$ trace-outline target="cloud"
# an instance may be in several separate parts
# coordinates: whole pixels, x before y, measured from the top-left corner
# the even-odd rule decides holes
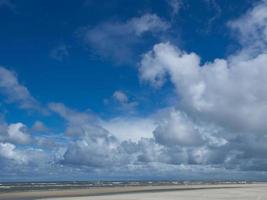
[[[59,167],[53,166],[53,157],[47,152],[41,149],[29,147],[20,148],[14,144],[5,142],[0,142],[0,157],[1,169],[0,173],[1,177],[1,180],[33,180],[35,176],[42,177],[44,178],[50,176],[57,171]]]
[[[216,59],[212,62],[206,63],[200,66],[200,57],[194,53],[187,53],[179,49],[168,43],[162,43],[154,46],[152,51],[144,55],[141,63],[140,74],[141,79],[149,81],[154,86],[159,87],[164,84],[168,76],[175,87],[178,95],[182,97],[181,103],[183,108],[199,114],[200,116],[224,126],[241,131],[265,132],[267,128],[264,118],[266,117],[266,96],[264,95],[267,91],[267,87],[265,87],[265,79],[267,72],[266,67],[267,55],[263,53],[252,59],[248,60],[240,60],[233,57],[229,60],[223,59]]]
[[[29,143],[31,139],[29,134],[28,134],[26,130],[26,126],[24,124],[20,123],[16,123],[14,124],[10,124],[8,127],[8,139],[12,142],[16,143],[17,144],[25,144]]]
[[[265,148],[263,144],[265,143],[265,136],[261,134],[256,135],[239,131],[222,126],[215,120],[212,121],[200,118],[194,115],[186,109],[182,110],[172,107],[160,110],[152,115],[145,117],[122,117],[105,120],[99,118],[88,112],[83,112],[71,109],[60,103],[50,103],[49,108],[60,115],[66,122],[66,142],[54,162],[66,168],[81,170],[90,174],[99,173],[102,177],[105,174],[113,174],[113,175],[125,173],[125,176],[134,173],[138,171],[142,174],[170,173],[170,169],[175,170],[179,170],[184,173],[188,170],[193,170],[196,174],[200,172],[200,166],[205,166],[209,172],[216,168],[233,173],[236,171],[249,171],[253,170],[265,171],[263,167],[266,159],[264,156]],[[116,96],[120,101],[124,102],[128,100],[127,96],[120,93]],[[173,56],[170,52],[164,49],[168,56]],[[154,172],[147,172],[150,168]],[[262,145],[257,142],[262,140]]]
[[[96,122],[94,121],[97,121],[96,117],[88,113],[82,112],[77,111],[69,108],[64,105],[65,104],[59,103],[51,103],[47,106],[51,109],[50,110],[58,114],[64,119],[67,121],[68,125],[66,131],[66,135],[78,135],[82,133],[83,133],[83,126],[87,124],[91,124]]]
[[[66,45],[61,45],[51,50],[50,55],[50,57],[58,61],[62,61],[67,57],[69,56],[69,47]]]
[[[265,121],[267,110],[266,103],[267,95],[266,79],[267,73],[266,69],[267,58],[265,42],[266,16],[267,10],[266,1],[262,1],[242,17],[229,23],[232,29],[239,32],[239,40],[242,46],[241,50],[223,59],[219,59],[201,64],[201,57],[194,52],[188,53],[169,43],[160,43],[155,45],[152,50],[143,55],[139,69],[141,81],[149,82],[154,88],[161,88],[166,82],[170,81],[177,93],[177,108],[164,117],[154,132],[156,142],[164,146],[171,163],[194,165],[217,166],[221,168],[250,171],[254,170],[265,171],[266,159],[263,155],[265,148],[267,127]],[[180,153],[181,161],[175,161]]]
[[[49,103],[48,107],[53,111],[55,112],[68,121],[74,124],[79,124],[79,123],[83,124],[83,123],[92,121],[94,118],[93,116],[87,113],[80,112],[69,108],[67,107],[62,103]]]
[[[114,107],[118,108],[116,109],[123,112],[134,113],[139,104],[137,101],[131,101],[125,92],[124,92],[120,90],[117,90],[113,93],[112,98],[113,102],[106,99],[106,104],[115,103],[115,105]]]
[[[151,117],[144,118],[132,117],[117,117],[119,118],[114,118],[110,120],[102,120],[101,125],[113,135],[120,141],[122,142],[123,141],[130,140],[134,142],[138,142],[141,138],[152,138],[153,136],[153,130],[154,130],[156,126],[153,119],[151,119]]]
[[[3,7],[9,8],[12,12],[17,13],[15,4],[10,0],[0,0],[0,8]]]
[[[172,16],[174,16],[178,14],[180,9],[181,9],[182,4],[182,0],[167,0],[167,2],[171,8],[172,10]]]
[[[153,127],[147,128],[140,133],[141,127],[139,129],[134,125],[151,126],[150,121],[148,120],[128,119],[128,123],[123,119],[116,119],[108,121],[102,120],[91,120],[92,116],[88,113],[75,111],[61,104],[51,104],[50,107],[61,115],[67,121],[66,133],[69,137],[69,141],[66,150],[63,154],[59,162],[67,166],[74,166],[78,168],[85,167],[93,171],[102,169],[104,171],[109,168],[112,172],[125,167],[127,168],[134,165],[139,162],[139,157],[149,152],[154,155],[153,153],[153,149],[149,150],[145,150],[144,148],[150,148],[150,146],[144,146],[144,144],[140,143],[138,139],[143,140],[140,138],[152,136]],[[75,135],[68,134],[70,129],[72,130],[76,130]],[[135,128],[135,131],[128,132],[130,128]],[[146,129],[151,133],[144,133]],[[116,125],[121,122],[120,128]],[[152,161],[158,158],[150,158]],[[147,135],[139,135],[143,133]],[[157,144],[153,143],[156,147]],[[149,143],[153,142],[153,140]]]
[[[160,110],[155,114],[149,117],[121,118],[106,120],[91,120],[96,118],[89,113],[70,109],[63,104],[53,103],[49,107],[56,112],[65,120],[67,125],[65,131],[66,137],[63,143],[57,143],[55,138],[49,138],[55,142],[51,143],[36,137],[33,139],[39,147],[25,146],[22,148],[10,142],[4,141],[0,141],[0,161],[3,165],[2,172],[7,174],[10,170],[19,175],[24,171],[28,172],[33,167],[38,170],[37,174],[50,173],[58,176],[64,172],[72,171],[74,177],[80,174],[106,176],[130,176],[138,172],[141,175],[159,176],[160,173],[163,177],[170,176],[170,174],[185,173],[192,171],[198,175],[203,172],[200,166],[205,166],[206,170],[211,172],[215,169],[228,169],[229,174],[231,170],[264,170],[261,166],[265,161],[265,155],[266,149],[264,145],[266,139],[262,140],[259,136],[236,134],[229,133],[219,127],[208,124],[196,122],[186,114],[174,108]],[[3,122],[1,130],[7,129]],[[71,135],[69,130],[75,130]],[[258,142],[260,140],[262,144]]]
[[[158,32],[165,31],[169,28],[169,24],[158,17],[157,15],[153,14],[145,14],[144,16],[138,17],[133,18],[124,25],[130,29],[127,31],[134,31],[134,32],[137,36],[141,36],[143,34],[147,32]]]
[[[126,94],[124,92],[120,91],[115,91],[113,94],[113,98],[119,102],[122,103],[127,103],[128,102],[128,98]]]
[[[169,27],[169,24],[154,14],[146,14],[140,17],[135,17],[125,22],[105,22],[96,26],[92,28],[91,27],[83,28],[80,33],[84,41],[90,48],[94,49],[97,54],[105,58],[109,58],[113,60],[117,63],[129,63],[134,56],[134,52],[132,50],[136,45],[140,43],[142,36],[146,33],[158,34],[158,33],[166,31]]]
[[[160,115],[163,117],[163,120],[159,120],[157,128],[155,129],[153,133],[156,140],[159,144],[162,144],[168,146],[176,145],[183,146],[198,146],[202,144],[203,140],[197,129],[197,128],[193,122],[186,116],[187,115],[178,111],[172,110]],[[166,114],[166,116],[163,115]]]
[[[14,144],[8,143],[0,143],[0,157],[11,160],[16,161],[16,162],[21,164],[26,163],[28,158],[27,157],[27,156],[16,150],[16,146]]]
[[[10,142],[16,144],[21,144],[25,145],[30,143],[32,138],[31,139],[31,135],[28,132],[28,130],[25,124],[21,123],[22,122],[8,124],[3,120],[1,120],[0,123],[0,142]]]
[[[213,11],[213,15],[208,19],[207,26],[207,30],[205,31],[209,32],[212,28],[212,27],[214,24],[214,22],[220,18],[222,14],[222,9],[216,0],[205,0],[203,1],[207,4],[208,8]]]
[[[45,109],[41,107],[39,102],[32,96],[28,90],[24,85],[20,84],[15,73],[5,68],[0,66],[0,93],[7,97],[7,102],[12,103],[17,103],[20,107],[21,108],[25,109],[36,110],[44,113]]]
[[[75,165],[79,167],[84,165],[90,167],[96,168],[101,167],[99,168],[106,167],[111,167],[115,165],[120,165],[126,161],[122,156],[122,152],[120,151],[119,144],[115,138],[105,130],[99,127],[86,125],[84,128],[84,131],[81,137],[76,141],[70,143],[63,157],[62,163],[65,164]]]
[[[2,120],[0,124],[1,129],[0,132],[0,157],[1,169],[0,176],[1,174],[1,179],[9,175],[9,179],[12,179],[12,177],[18,177],[19,175],[26,174],[29,176],[31,173],[36,174],[40,173],[40,171],[44,171],[43,166],[46,165],[46,169],[52,168],[51,164],[53,160],[51,155],[56,153],[50,153],[55,149],[48,147],[51,149],[42,149],[38,147],[40,145],[35,144],[36,138],[32,136],[28,133],[28,129],[25,124],[19,122],[10,124],[9,125]]]
[[[267,108],[265,104],[267,99],[266,72],[267,57],[264,45],[258,43],[264,35],[261,31],[265,31],[265,14],[262,10],[265,6],[266,0],[247,13],[244,18],[249,25],[246,29],[242,24],[245,20],[240,19],[231,22],[229,26],[241,33],[240,41],[242,46],[242,50],[224,59],[216,59],[210,62],[201,63],[201,57],[195,53],[188,53],[170,43],[161,43],[154,45],[152,50],[143,55],[139,69],[140,79],[159,89],[165,84],[171,83],[177,94],[177,104],[156,111],[148,116],[138,116],[130,117],[124,113],[115,118],[103,119],[87,111],[81,111],[70,108],[61,103],[49,103],[48,107],[50,111],[59,115],[65,122],[64,136],[57,132],[63,139],[52,137],[29,135],[27,126],[21,122],[9,124],[1,120],[0,127],[0,149],[1,177],[11,174],[16,176],[26,174],[43,174],[55,177],[61,174],[70,174],[74,177],[78,175],[107,177],[134,177],[138,176],[165,177],[218,178],[248,177],[266,177],[267,161],[266,155],[267,147],[267,126],[265,122]],[[30,94],[26,87],[19,83],[14,73],[0,67],[0,73],[6,77],[0,75],[0,91],[7,96],[9,101],[18,103],[22,107],[31,108],[36,101]],[[119,28],[132,26],[131,37],[138,38],[147,32],[155,29],[155,24],[146,19],[135,18],[123,23],[116,23],[113,28],[105,23],[87,31],[94,31],[100,27],[99,31],[100,38],[111,38],[118,41],[120,37],[127,38],[124,32],[118,34]],[[122,90],[116,90],[112,98],[120,105],[127,105],[133,102],[130,96]],[[45,128],[42,122],[36,121],[30,131],[40,131]],[[245,40],[252,33],[255,43]],[[246,30],[249,27],[253,29],[260,27],[258,31]],[[111,34],[100,30],[112,30]],[[149,22],[148,28],[143,26]],[[259,45],[257,51],[253,48]]]
[[[75,166],[86,166],[92,168],[105,167],[109,166],[118,165],[125,160],[123,156],[123,151],[120,147],[120,144],[117,139],[99,124],[97,120],[91,120],[95,118],[88,113],[78,112],[66,107],[65,105],[57,103],[50,103],[50,109],[57,113],[66,120],[68,125],[65,132],[70,138],[67,148],[61,159],[61,163],[66,165]]]
[[[204,153],[214,155],[211,148],[219,148],[227,143],[220,137],[216,137],[216,133],[212,134],[202,133],[199,127],[194,129],[190,126],[194,124],[190,119],[173,109],[168,109],[163,111],[159,111],[156,116],[152,116],[148,119],[142,118],[128,118],[114,119],[107,121],[97,121],[87,120],[92,117],[88,114],[71,110],[62,104],[56,104],[52,105],[67,122],[66,133],[69,137],[67,147],[60,160],[60,163],[67,166],[73,166],[78,168],[82,167],[86,167],[91,170],[106,170],[107,167],[115,171],[124,168],[141,165],[145,166],[156,162],[159,169],[163,166],[167,164],[177,165],[194,163],[204,164]],[[76,130],[75,135],[69,135],[69,129]],[[83,119],[77,123],[77,118]],[[211,164],[214,162],[208,159],[208,160]]]
[[[37,120],[37,122],[36,120],[31,128],[33,131],[42,132],[49,130],[48,129],[43,122]]]
[[[267,22],[266,24],[267,16],[267,1],[265,0],[261,0],[251,9],[244,15],[238,19],[236,20],[231,21],[228,23],[229,27],[233,29],[238,37],[237,38],[243,46],[244,48],[243,50],[250,51],[245,54],[249,54],[252,56],[258,55],[263,52],[266,52],[267,44]]]
[[[60,145],[53,145],[55,146],[45,144],[44,141],[46,137],[41,136],[37,137],[29,134],[29,130],[26,125],[20,122],[9,124],[7,124],[4,120],[0,120],[0,158],[1,168],[0,172],[1,180],[10,180],[14,179],[17,180],[22,177],[32,179],[36,175],[41,176],[39,175],[44,174],[55,173],[59,167],[53,164],[57,162],[57,155],[59,151]],[[41,145],[41,139],[44,142]],[[55,138],[52,140],[55,141]]]

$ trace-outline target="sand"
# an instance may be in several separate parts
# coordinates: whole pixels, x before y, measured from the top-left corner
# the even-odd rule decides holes
[[[238,184],[228,184],[226,185],[211,185],[167,186],[149,186],[123,187],[101,188],[79,189],[68,190],[52,191],[46,191],[22,192],[4,193],[0,194],[0,200],[39,200],[43,199],[48,200],[228,200],[232,199],[239,200],[267,200],[267,184],[246,184],[242,185]]]

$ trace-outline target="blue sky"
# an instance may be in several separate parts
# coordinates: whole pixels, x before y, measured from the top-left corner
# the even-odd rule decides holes
[[[105,1],[82,0],[76,1],[55,1],[32,0],[26,1],[0,0],[0,170],[0,181],[29,180],[130,179],[231,179],[266,179],[267,159],[265,155],[267,139],[267,127],[264,120],[266,113],[266,84],[267,68],[266,64],[267,36],[267,4],[266,0],[252,1],[185,0]]]

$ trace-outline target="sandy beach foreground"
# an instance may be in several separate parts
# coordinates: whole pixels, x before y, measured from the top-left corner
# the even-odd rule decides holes
[[[267,200],[267,184],[226,184],[224,185],[182,185],[176,186],[172,185],[170,186],[143,186],[111,187],[101,188],[79,189],[48,191],[38,191],[18,192],[0,193],[0,200],[39,200],[43,199],[50,200],[151,200],[217,200],[239,199],[246,200]]]

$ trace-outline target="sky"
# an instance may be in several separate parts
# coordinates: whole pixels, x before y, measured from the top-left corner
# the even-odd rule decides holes
[[[21,1],[15,0],[0,0],[0,181],[102,180],[267,180],[267,0],[197,0],[145,0],[141,1],[125,0],[97,0],[58,1],[36,0]]]

